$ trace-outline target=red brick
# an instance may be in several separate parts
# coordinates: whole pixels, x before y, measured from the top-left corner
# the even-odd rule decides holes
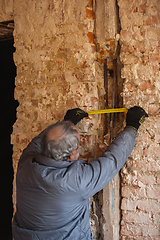
[[[146,8],[147,8],[146,4],[141,4],[138,8],[139,12],[141,13],[145,13],[146,12]]]
[[[135,160],[134,163],[134,168],[135,170],[144,172],[148,171],[149,165],[148,167],[149,163],[148,162],[143,160],[141,162],[138,158],[138,160]]]
[[[121,47],[121,53],[133,53],[134,51],[134,47],[129,45],[124,45],[124,43]]]
[[[151,185],[157,182],[156,181],[156,180],[154,176],[152,175],[145,175],[141,176],[143,175],[138,175],[137,177],[137,181],[139,181],[146,185]]]
[[[141,188],[137,186],[136,187],[132,186],[124,186],[123,188],[122,186],[121,194],[122,192],[122,197],[131,198],[136,198],[134,197],[141,198],[146,197],[146,193],[144,188]]]
[[[153,146],[153,144],[148,147],[149,148],[144,149],[144,155],[145,157],[149,157],[151,159],[155,159],[159,158],[159,144],[154,144]]]
[[[146,35],[145,33],[146,36],[145,37],[150,40],[158,40],[160,35],[160,33],[158,29],[156,28],[150,27],[152,28],[150,28],[146,30]]]
[[[134,46],[134,49],[139,52],[144,53],[146,49],[145,48],[145,42],[143,41],[136,41],[133,46]]]
[[[135,199],[134,201],[129,199],[123,198],[122,201],[121,205],[121,209],[127,211],[125,210],[134,211],[136,210],[136,203]]]
[[[122,42],[123,41],[129,42],[132,38],[132,33],[129,31],[125,30],[121,30],[120,34]]]
[[[145,200],[139,200],[136,202],[136,206],[138,210],[139,209],[146,212],[160,212],[160,203],[159,203],[155,200],[147,199],[143,199]]]
[[[153,53],[149,55],[149,62],[154,64],[155,63],[160,63],[160,54],[158,53]]]
[[[160,173],[157,177],[157,184],[160,184]]]
[[[157,212],[153,214],[153,216],[154,224],[159,225],[160,223],[160,212]],[[159,208],[160,210],[160,207]]]
[[[137,63],[138,61],[138,57],[134,56],[135,55],[128,54],[124,59],[123,61],[122,59],[123,64],[128,64],[128,65]]]
[[[159,21],[158,16],[152,15],[154,16],[149,16],[148,19],[143,22],[143,25],[147,25],[148,26],[153,25],[157,25]]]
[[[150,115],[157,115],[155,114],[159,112],[159,104],[157,103],[158,104],[155,103],[150,105],[149,104],[148,113]],[[159,142],[160,144],[160,141]]]
[[[160,186],[158,185],[153,185],[155,186],[151,186],[147,187],[147,196],[150,198],[156,199],[160,199]]]
[[[138,237],[142,236],[142,228],[140,226],[136,226],[127,224],[126,225],[122,225],[121,230],[121,234],[124,235],[128,236],[130,238],[125,238],[128,239],[130,239],[128,240],[132,239],[131,237],[140,236]],[[134,239],[136,238],[132,238]]]
[[[149,214],[148,213],[138,212],[134,212],[130,211],[132,212],[128,212],[124,214],[123,215],[123,221],[128,223],[132,223],[139,224],[137,223],[144,224],[151,224],[152,222],[152,221]]]
[[[151,84],[149,80],[148,81],[144,81],[140,83],[138,87],[141,91],[152,90],[155,88],[154,85]]]
[[[159,226],[154,225],[152,224],[148,225],[150,226],[143,226],[143,236],[147,238],[145,238],[143,239],[148,239],[149,238],[150,239],[159,240],[160,239],[159,236]],[[150,238],[151,236],[153,238]]]
[[[146,161],[142,160],[140,162],[139,158],[138,160],[135,160],[134,163],[134,169],[138,171],[144,172],[151,171],[156,171],[160,169],[160,168],[159,164],[155,161],[154,160],[150,161]]]
[[[127,15],[131,13],[132,11],[132,9],[131,8],[127,8],[129,7],[125,4],[124,4],[120,7],[119,12],[120,16],[123,16],[124,14]]]
[[[124,84],[124,91],[127,92],[133,92],[137,91],[137,87],[132,85],[131,83],[127,82],[125,83]]]

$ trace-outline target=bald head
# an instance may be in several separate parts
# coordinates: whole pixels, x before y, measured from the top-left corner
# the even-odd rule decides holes
[[[72,152],[78,149],[79,145],[79,133],[77,129],[74,124],[73,124],[69,121],[63,121],[49,126],[45,131],[42,137],[41,144],[41,153],[46,156],[54,159],[58,161],[61,161],[68,160]]]
[[[63,134],[63,130],[62,126],[56,126],[52,125],[54,126],[49,130],[47,137],[47,140],[48,142],[55,139],[60,138]]]

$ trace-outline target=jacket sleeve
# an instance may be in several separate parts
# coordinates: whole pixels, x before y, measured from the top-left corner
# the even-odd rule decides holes
[[[130,128],[125,128],[113,141],[102,156],[89,164],[81,164],[80,170],[79,173],[79,184],[80,190],[84,199],[86,199],[92,196],[103,188],[104,188],[107,183],[117,174],[124,164],[132,151],[135,144],[135,140],[137,133],[134,129]]]

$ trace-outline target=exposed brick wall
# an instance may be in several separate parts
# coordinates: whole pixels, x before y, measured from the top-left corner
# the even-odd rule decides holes
[[[149,116],[145,123],[141,126],[136,139],[136,145],[131,155],[122,171],[122,203],[121,207],[122,211],[121,234],[123,240],[132,239],[137,240],[152,239],[156,240],[160,239],[160,183],[159,179],[160,173],[160,122],[159,124],[160,111],[159,99],[160,93],[160,87],[159,83],[160,79],[159,69],[160,59],[160,49],[159,45],[160,35],[160,17],[159,13],[160,7],[160,2],[157,0],[145,0],[141,1],[123,0],[118,0],[121,25],[120,42],[121,40],[121,61],[123,62],[124,66],[122,70],[122,76],[125,80],[124,85],[123,97],[125,106],[129,108],[134,105],[138,105],[142,107],[148,112]]]
[[[17,67],[17,76],[15,82],[15,97],[19,102],[19,106],[17,110],[17,120],[13,128],[12,140],[13,148],[13,161],[15,174],[16,174],[17,164],[22,151],[33,137],[50,124],[59,121],[63,120],[64,115],[69,108],[79,107],[86,111],[98,108],[99,100],[95,75],[95,46],[93,41],[94,17],[92,10],[92,1],[55,1],[48,0],[46,1],[26,1],[14,0],[14,18],[15,26],[14,35],[16,51],[14,55],[14,60]],[[99,116],[93,116],[78,125],[81,136],[81,154],[84,159],[92,159],[95,154],[95,145],[97,137],[98,120]],[[14,205],[15,201],[15,183],[14,185]]]
[[[12,20],[14,15],[15,28],[14,33],[15,46],[16,50],[14,57],[17,70],[15,97],[19,102],[19,106],[17,110],[17,120],[13,128],[12,140],[13,146],[13,162],[15,175],[18,161],[22,151],[33,137],[48,125],[54,122],[62,120],[67,108],[80,107],[86,111],[99,108],[104,108],[105,91],[104,86],[104,61],[109,53],[107,67],[112,70],[113,66],[112,58],[115,53],[115,44],[119,38],[116,27],[116,21],[112,22],[116,10],[112,5],[113,1],[106,1],[102,0],[97,2],[91,0],[73,1],[53,0],[39,1],[35,0],[31,1],[14,0],[6,1],[2,0],[0,4],[0,21]],[[120,39],[121,51],[120,57],[123,64],[121,75],[124,80],[123,97],[124,106],[129,108],[134,105],[140,105],[149,113],[149,117],[140,129],[136,141],[136,145],[130,157],[121,172],[122,178],[121,192],[122,196],[121,207],[122,212],[121,231],[121,239],[143,240],[150,239],[158,240],[160,236],[160,158],[159,146],[160,142],[159,104],[160,80],[159,70],[160,58],[159,52],[160,28],[160,4],[158,0],[117,0],[119,7],[119,14],[121,25]],[[104,148],[103,139],[103,124],[99,123],[106,120],[98,116],[92,116],[78,125],[81,135],[81,157],[89,161],[95,156],[100,154]],[[110,207],[108,197],[112,198],[112,194],[108,195],[109,190],[105,189],[99,195],[97,199],[90,202],[103,214],[97,221],[97,215],[93,214],[99,225],[92,229],[96,240],[97,228],[101,228],[104,240],[108,238],[108,229],[112,228],[106,205]],[[15,181],[14,184],[14,207],[16,202],[15,195]],[[109,12],[112,6],[114,11]]]

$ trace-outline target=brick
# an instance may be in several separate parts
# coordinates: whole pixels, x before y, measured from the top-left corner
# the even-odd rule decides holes
[[[121,205],[121,209],[127,211],[127,210],[130,211],[135,211],[136,209],[136,201],[128,200],[130,199],[123,198],[122,201]]]
[[[141,91],[152,90],[154,89],[154,85],[151,84],[149,80],[148,81],[144,81],[140,83],[138,87]]]
[[[129,54],[123,59],[125,60],[122,60],[123,64],[136,64],[138,62],[138,58],[136,56]]]
[[[134,198],[134,200],[123,198],[122,200],[122,204],[121,209],[125,211],[135,211],[136,209],[141,210],[147,212],[151,212],[160,213],[160,203],[155,200],[149,199],[145,198],[147,199],[140,200],[139,198],[139,200],[135,200]]]
[[[137,91],[137,87],[128,82],[124,83],[124,91],[127,92],[133,92]]]
[[[145,13],[147,8],[146,4],[141,4],[140,6],[139,4],[138,11],[141,13]]]
[[[137,186],[124,186],[121,191],[122,197],[131,198],[141,198],[146,197],[146,194],[145,189]]]
[[[148,148],[144,149],[144,156],[152,159],[157,159],[158,157],[158,160],[160,156],[159,145],[155,143],[153,144],[151,144]]]
[[[154,225],[150,224],[149,226],[143,226],[143,236],[149,237],[156,236],[158,237],[159,235],[159,226]]]
[[[152,175],[138,175],[137,177],[137,181],[139,181],[143,183],[145,185],[151,185],[156,183],[156,180],[154,176]]]
[[[155,102],[154,104],[150,104],[148,108],[148,114],[151,115],[156,115],[159,111],[159,104],[158,103],[156,104]],[[159,138],[158,142],[160,143],[160,135]],[[157,141],[156,140],[156,142],[157,142]]]
[[[130,79],[132,75],[131,72],[131,68],[130,70],[131,66],[130,65],[126,65],[122,68],[121,73],[121,77],[123,78]]]
[[[139,52],[144,53],[146,49],[145,46],[145,42],[143,41],[135,41],[134,45],[133,46],[135,50],[135,51]]]
[[[130,239],[130,237],[136,236],[140,236],[138,237],[142,236],[143,231],[141,227],[140,226],[136,226],[127,224],[123,225],[122,224],[121,230],[121,234],[124,236],[125,235],[129,237],[129,238],[126,239]]]
[[[148,19],[143,21],[143,25],[145,26],[146,24],[148,26],[153,25],[157,25],[159,22],[158,16],[154,15],[153,16],[149,16]]]
[[[129,45],[122,44],[121,49],[121,53],[133,53],[134,51],[134,47]]]
[[[125,15],[123,14],[127,15],[132,12],[132,9],[131,8],[127,8],[129,7],[125,4],[123,4],[119,10],[120,17],[121,16]]]
[[[150,198],[156,199],[160,199],[160,186],[158,185],[153,185],[155,186],[151,186],[147,187],[147,196]]]
[[[160,223],[160,211],[153,214],[153,221],[155,225],[159,225]]]
[[[135,212],[126,212],[128,213],[124,213],[123,216],[123,221],[128,223],[141,224],[151,224],[152,222],[152,218],[151,220],[150,215],[149,213]]]
[[[127,42],[131,42],[130,41],[132,38],[132,33],[130,31],[126,30],[121,30],[120,35],[121,41]]]
[[[155,200],[147,199],[142,199],[144,200],[140,200],[136,201],[136,208],[146,212],[153,212],[157,213],[159,212],[160,214],[160,203]]]
[[[151,171],[155,171],[155,172],[160,170],[160,166],[157,162],[155,159],[155,161],[153,160],[146,161],[142,160],[140,162],[139,158],[138,160],[135,160],[134,163],[134,169],[138,171],[144,172]],[[147,153],[146,156],[147,158]]]
[[[158,174],[157,179],[157,184],[160,184],[160,174]]]
[[[149,62],[153,64],[158,63],[160,63],[160,54],[158,53],[153,53],[149,55]]]
[[[148,27],[146,31],[145,29],[143,33],[145,33],[145,38],[151,40],[158,40],[160,36],[160,32],[157,28],[151,27],[149,29]]]

